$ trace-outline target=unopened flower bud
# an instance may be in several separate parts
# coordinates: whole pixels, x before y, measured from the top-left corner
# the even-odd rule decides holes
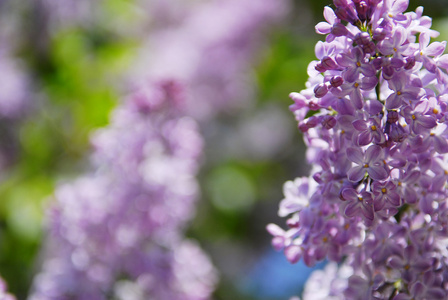
[[[345,1],[339,1],[335,0],[334,3],[337,8],[336,8],[335,12],[336,16],[340,19],[348,22],[352,24],[356,24],[359,20],[355,11],[354,7],[350,5]]]
[[[373,65],[376,70],[382,69],[381,68],[383,64],[383,58],[379,57],[378,57],[376,58],[372,61],[372,63]]]
[[[319,117],[313,116],[309,117],[311,118],[308,118],[307,124],[306,122],[308,128],[313,128],[317,126],[320,122],[321,121]]]
[[[399,124],[391,124],[391,130],[389,136],[392,140],[393,141],[399,143],[403,141],[407,136],[407,134],[403,127]]]
[[[355,35],[354,42],[359,45],[363,46],[367,45],[370,41],[370,35],[366,32],[361,32]]]
[[[358,3],[355,2],[355,7],[358,14],[358,18],[362,21],[366,21],[367,17],[368,10],[369,8],[365,2],[366,1],[358,1]]]
[[[374,54],[376,50],[376,46],[374,42],[371,42],[367,43],[367,44],[363,46],[363,49],[365,53]]]
[[[335,76],[331,78],[330,83],[332,87],[336,88],[342,85],[344,81],[342,77],[340,76]]]
[[[332,128],[336,125],[337,121],[336,120],[333,116],[328,116],[328,115],[323,118],[322,125],[324,128],[328,130]]]
[[[326,84],[318,84],[314,89],[314,91],[316,98],[321,98],[327,94],[328,92],[328,88]]]
[[[315,70],[316,70],[320,73],[322,73],[328,70],[323,66],[323,64],[322,63],[318,63],[317,65],[316,63]]]
[[[408,70],[412,69],[415,65],[415,57],[411,56],[406,58],[406,62],[404,66],[405,69]]]
[[[298,128],[300,131],[304,133],[308,131],[309,127],[308,127],[307,123],[306,123],[302,121],[302,122],[299,123]]]
[[[333,70],[337,68],[337,64],[336,63],[331,57],[326,56],[322,59],[321,64],[327,70]]]
[[[385,39],[387,35],[387,33],[385,29],[379,27],[374,30],[372,38],[376,41],[381,41]]]
[[[398,120],[399,115],[397,111],[389,111],[387,115],[387,122],[391,124],[393,124],[397,122]]]
[[[335,23],[337,24],[334,24],[331,30],[331,33],[335,36],[345,36],[349,35],[349,31],[347,29],[344,25],[340,23]]]
[[[293,215],[292,217],[288,219],[286,223],[289,228],[297,228],[299,225],[300,224],[299,219],[299,215]]]

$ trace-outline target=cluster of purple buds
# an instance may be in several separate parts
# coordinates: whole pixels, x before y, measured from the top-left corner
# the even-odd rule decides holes
[[[283,249],[288,260],[294,263],[302,259],[309,266],[325,259],[343,264],[352,271],[347,277],[342,299],[446,299],[448,295],[448,204],[447,200],[448,160],[448,55],[444,55],[446,42],[429,42],[439,34],[431,28],[431,18],[422,15],[424,9],[420,7],[414,12],[406,12],[409,0],[334,0],[335,10],[325,6],[324,14],[325,20],[316,26],[316,32],[326,35],[326,41],[317,43],[315,50],[318,60],[310,63],[308,71],[310,77],[305,90],[290,95],[294,103],[290,108],[298,121],[308,147],[307,158],[313,169],[310,177],[287,182],[284,187],[285,197],[280,204],[279,216],[289,216],[286,231],[273,224],[268,225],[276,249]]]
[[[338,18],[343,21],[348,22],[356,26],[361,25],[366,22],[369,22],[373,14],[375,7],[379,4],[380,0],[335,0],[334,4],[336,8],[335,13]]]
[[[173,81],[163,81],[138,90],[114,111],[110,126],[96,132],[93,138],[94,151],[92,158],[96,167],[94,171],[74,181],[59,186],[55,193],[56,202],[50,211],[49,225],[51,234],[47,240],[42,271],[35,278],[33,292],[30,299],[87,299],[92,300],[119,299],[208,300],[216,282],[216,272],[207,257],[195,243],[184,238],[184,226],[193,217],[198,191],[198,185],[195,177],[199,164],[198,160],[202,149],[202,140],[196,122],[182,113],[182,87]]]

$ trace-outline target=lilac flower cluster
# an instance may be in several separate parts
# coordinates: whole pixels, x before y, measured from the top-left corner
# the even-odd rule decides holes
[[[199,300],[208,299],[216,281],[216,273],[211,263],[196,244],[183,238],[183,227],[192,217],[198,190],[195,174],[198,168],[198,158],[201,153],[202,141],[195,122],[182,114],[182,91],[177,83],[164,81],[139,90],[115,110],[111,125],[96,132],[92,140],[95,150],[92,159],[97,167],[95,171],[70,183],[62,185],[55,192],[56,206],[52,208],[50,218],[51,234],[49,238],[42,272],[35,277],[34,292],[30,299],[122,299]]]
[[[285,197],[280,204],[279,216],[289,216],[286,231],[273,224],[267,225],[275,248],[283,249],[288,260],[294,263],[301,259],[309,266],[325,259],[341,263],[351,270],[341,294],[335,299],[446,299],[448,286],[448,204],[447,200],[448,118],[448,55],[444,55],[446,42],[429,42],[439,34],[431,28],[431,19],[423,15],[423,7],[418,7],[415,12],[406,12],[408,0],[334,0],[334,9],[325,6],[324,14],[325,20],[316,26],[316,32],[326,35],[325,41],[317,43],[315,50],[318,60],[311,62],[308,71],[310,77],[305,90],[290,95],[294,103],[291,107],[308,146],[307,159],[313,167],[311,177],[287,182],[284,187]],[[339,294],[329,287],[328,297]]]

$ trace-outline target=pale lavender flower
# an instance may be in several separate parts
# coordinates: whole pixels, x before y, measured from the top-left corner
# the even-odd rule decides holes
[[[377,180],[383,180],[388,177],[388,173],[384,166],[383,159],[384,161],[383,153],[381,147],[375,145],[371,145],[364,154],[361,149],[352,147],[347,149],[347,158],[356,164],[348,172],[348,180],[355,182],[360,181],[364,176],[366,172],[372,179]]]
[[[401,113],[407,123],[415,134],[419,134],[426,130],[436,127],[437,123],[435,118],[431,116],[426,114],[428,111],[428,105],[427,101],[422,101],[417,103],[416,103],[414,107],[410,106],[406,106],[402,108]]]
[[[404,249],[402,257],[396,256],[391,256],[388,261],[388,265],[397,270],[401,271],[401,277],[404,281],[411,282],[415,281],[418,273],[423,273],[431,268],[431,258],[423,256],[417,252],[416,246],[410,245]]]
[[[372,184],[372,189],[374,196],[374,202],[375,202],[374,206],[376,211],[380,210],[387,204],[394,205],[392,206],[399,207],[401,204],[401,199],[399,194],[395,191],[396,187],[394,183],[390,181],[383,183],[376,181]]]
[[[363,146],[370,144],[373,140],[377,144],[382,144],[386,141],[385,134],[381,131],[381,127],[378,118],[370,118],[367,122],[363,120],[356,120],[352,122],[352,123],[356,130],[360,131],[359,136],[358,134],[357,141],[358,145]]]
[[[358,77],[360,73],[361,73],[367,77],[375,76],[376,72],[374,66],[368,63],[367,59],[364,54],[362,48],[356,47],[348,53],[343,53],[338,56],[336,56],[336,60],[339,65],[346,68],[342,73],[343,78],[349,82],[354,82]]]
[[[317,185],[316,185],[315,181],[310,180],[306,177],[302,178],[296,178],[293,183],[292,181],[285,182],[283,190],[285,197],[280,204],[279,215],[283,217],[288,215],[294,212],[299,212],[309,206],[311,196],[315,193]]]
[[[366,191],[363,191],[359,193],[355,190],[350,188],[345,188],[347,189],[342,190],[341,195],[342,200],[346,201],[346,205],[344,205],[344,213],[347,217],[352,218],[352,217],[361,216],[366,222],[373,221],[374,217],[373,206],[373,199],[372,194]]]
[[[364,104],[363,99],[362,91],[368,91],[372,89],[377,85],[378,81],[377,77],[363,77],[357,79],[353,82],[347,83],[342,84],[340,87],[331,89],[332,94],[338,97],[348,95],[350,100],[357,109],[362,108]]]
[[[417,50],[417,46],[414,44],[407,43],[408,36],[405,28],[401,27],[396,27],[396,31],[392,33],[390,37],[384,40],[379,44],[378,49],[384,56],[393,55],[394,58],[402,59],[403,57],[407,57],[413,54]]]
[[[419,49],[415,58],[423,62],[423,66],[429,71],[433,73],[436,71],[437,67],[434,58],[440,57],[443,53],[446,47],[446,42],[434,42],[430,44],[430,37],[428,33],[424,32],[419,35]]]
[[[339,268],[336,263],[329,263],[324,270],[317,270],[312,273],[310,277],[305,286],[303,294],[303,300],[344,300],[343,292],[347,286],[348,282],[348,278],[352,272],[351,268],[347,266]]]
[[[393,92],[387,97],[386,102],[386,109],[395,109],[403,105],[404,101],[415,101],[419,100],[422,96],[423,91],[420,87],[411,85],[409,83],[409,78],[407,74],[403,72],[398,72],[388,81],[389,87]]]

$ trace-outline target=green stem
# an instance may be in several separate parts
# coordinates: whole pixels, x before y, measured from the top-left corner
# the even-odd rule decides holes
[[[382,70],[378,71],[377,76],[378,80],[378,84],[376,85],[375,90],[377,97],[377,99],[381,102],[382,102],[380,98],[380,85],[381,71]]]
[[[395,287],[391,294],[389,298],[389,300],[392,300],[395,296],[397,294],[397,290]]]

